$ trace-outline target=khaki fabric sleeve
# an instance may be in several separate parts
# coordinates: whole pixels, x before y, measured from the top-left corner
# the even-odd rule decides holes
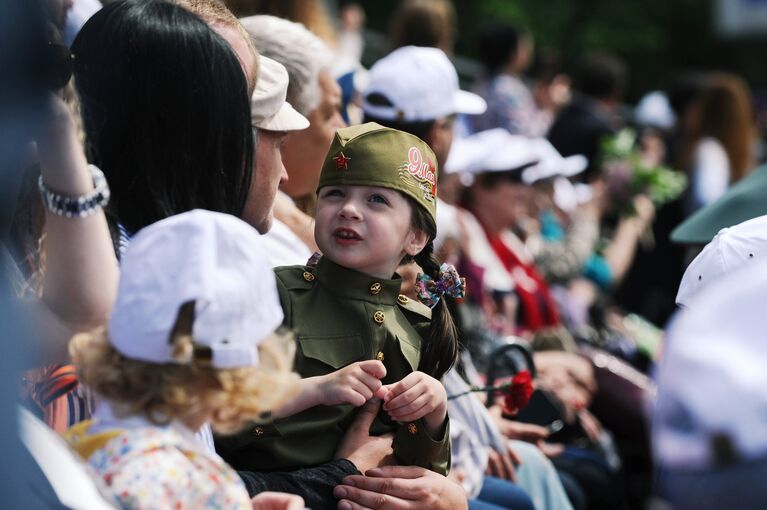
[[[450,425],[448,417],[441,438],[434,438],[430,436],[422,419],[410,423],[398,425],[393,442],[393,449],[398,462],[403,465],[412,465],[425,468],[446,476],[449,472],[451,460]]]

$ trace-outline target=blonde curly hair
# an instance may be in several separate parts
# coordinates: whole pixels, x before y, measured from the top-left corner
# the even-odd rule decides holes
[[[251,422],[263,421],[271,412],[295,396],[298,391],[298,375],[291,371],[295,346],[291,335],[276,333],[259,345],[259,362],[257,366],[228,369],[217,369],[210,364],[209,356],[194,356],[200,352],[210,354],[209,348],[195,344],[190,334],[174,329],[171,335],[175,355],[192,358],[185,364],[155,364],[125,357],[114,348],[109,340],[106,330],[102,328],[91,333],[77,335],[71,341],[69,350],[81,381],[97,394],[109,400],[117,416],[143,415],[155,425],[164,425],[175,419],[185,423],[198,417],[208,415],[212,426],[218,433],[229,434],[236,432]],[[183,308],[176,323],[182,322]]]

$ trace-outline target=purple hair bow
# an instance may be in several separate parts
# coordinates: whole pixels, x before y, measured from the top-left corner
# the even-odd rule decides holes
[[[419,300],[428,307],[434,308],[444,294],[454,298],[463,298],[465,290],[465,280],[460,277],[455,267],[444,262],[440,267],[438,278],[434,279],[424,274],[419,274],[416,279],[416,290]]]

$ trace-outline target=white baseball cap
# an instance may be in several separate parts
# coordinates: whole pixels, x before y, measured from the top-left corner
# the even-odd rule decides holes
[[[555,177],[571,177],[577,175],[585,170],[588,166],[588,161],[586,157],[582,155],[572,155],[564,158],[557,149],[545,138],[534,138],[529,140],[531,150],[537,154],[540,160],[538,163],[525,169],[522,174],[522,178],[526,183],[531,184]]]
[[[405,46],[397,49],[375,63],[368,73],[368,84],[363,94],[363,109],[367,114],[380,119],[407,122],[426,121],[458,113],[469,114],[481,114],[487,109],[486,101],[476,94],[460,90],[458,76],[454,66],[444,52],[437,48],[427,47]],[[381,95],[391,104],[376,104],[368,99],[374,94]]]
[[[752,263],[763,259],[767,254],[767,216],[762,216],[744,222],[732,227],[722,229],[694,260],[690,264],[683,275],[676,298],[676,304],[683,306],[689,306],[691,298],[712,282],[748,263]]]
[[[668,97],[664,92],[655,90],[648,93],[643,96],[637,104],[634,110],[635,121],[642,125],[652,126],[664,129],[671,129],[676,122],[676,116],[671,105]]]
[[[658,395],[654,410],[652,433],[655,458],[663,467],[679,470],[704,470],[730,462],[745,461],[767,457],[767,343],[763,340],[767,325],[767,314],[764,309],[767,302],[767,264],[762,261],[713,282],[692,299],[692,306],[677,314],[668,331],[664,353],[658,372]]]
[[[195,343],[211,348],[212,365],[220,369],[256,365],[258,361],[258,345],[272,334],[283,322],[283,314],[265,244],[256,230],[234,216],[203,210],[195,210],[159,221],[141,230],[132,240],[123,256],[118,294],[108,326],[109,338],[115,349],[128,358],[155,363],[184,363],[173,358],[170,336],[181,306],[191,301],[196,302],[192,335]]]
[[[496,128],[473,134],[463,138],[457,139],[453,142],[445,167],[446,173],[473,174],[522,170],[540,162],[541,158],[529,138],[519,135],[513,135],[503,128]]]
[[[251,123],[257,128],[270,131],[293,131],[306,129],[311,123],[305,117],[293,108],[291,104],[286,101],[289,78],[286,68],[275,60],[259,55],[259,71],[255,89],[251,99]]]

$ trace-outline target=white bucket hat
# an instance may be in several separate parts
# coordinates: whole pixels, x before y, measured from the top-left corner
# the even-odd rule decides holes
[[[108,326],[109,338],[115,349],[128,358],[154,363],[184,363],[174,358],[170,337],[181,306],[193,300],[195,310],[192,334],[195,343],[211,348],[213,367],[222,368],[258,365],[258,345],[275,331],[284,320],[272,269],[264,243],[255,229],[233,216],[202,210],[195,210],[159,221],[138,232],[123,256],[118,294]]]
[[[289,78],[286,68],[275,60],[259,55],[259,72],[256,86],[251,99],[251,122],[257,128],[270,131],[293,131],[306,129],[310,123],[305,117],[293,108],[291,104],[286,101]]]

